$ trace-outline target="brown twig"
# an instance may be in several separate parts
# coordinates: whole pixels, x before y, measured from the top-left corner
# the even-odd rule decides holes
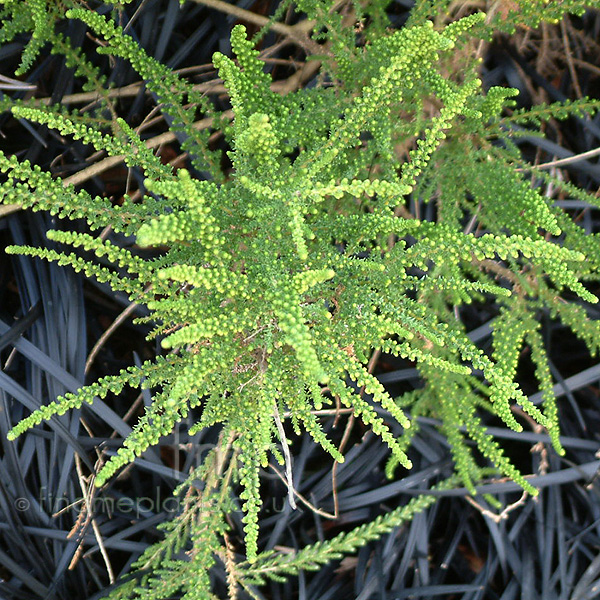
[[[274,403],[273,415],[279,435],[283,450],[285,465],[285,480],[288,491],[288,500],[292,509],[296,509],[297,508],[294,497],[295,490],[293,485],[292,462],[291,456],[288,445],[284,428],[278,411],[277,402]]]
[[[93,478],[89,483],[82,472],[81,460],[77,454],[75,454],[75,461],[78,478],[84,501],[84,509],[86,516],[86,523],[91,522],[92,528],[101,554],[105,563],[110,583],[112,584],[116,581],[108,553],[105,547],[99,527],[93,515],[93,508],[92,501],[94,494]],[[70,564],[69,569],[73,568],[81,556],[83,545],[83,536]]]
[[[477,502],[470,496],[465,496],[466,501],[477,509],[482,515],[489,518],[496,523],[499,523],[503,520],[507,519],[510,512],[523,505],[528,497],[528,493],[524,491],[520,498],[515,502],[506,506],[500,513],[495,513],[484,507]]]
[[[304,49],[309,54],[320,54],[324,50],[321,46],[308,37],[308,33],[315,25],[315,21],[305,20],[293,26],[287,25],[270,19],[221,0],[193,0],[194,2],[234,16],[243,21],[262,27],[268,26],[273,31],[288,38]]]
[[[108,328],[104,331],[90,352],[85,364],[85,375],[87,375],[95,358],[102,347],[119,326],[133,313],[138,306],[137,303],[132,302],[118,315]]]

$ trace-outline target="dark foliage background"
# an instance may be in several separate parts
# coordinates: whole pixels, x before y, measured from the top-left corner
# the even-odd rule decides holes
[[[97,446],[109,453],[118,447],[150,395],[146,392],[114,397],[30,431],[16,443],[6,442],[6,431],[34,408],[60,395],[154,355],[158,349],[144,341],[145,328],[130,324],[138,309],[108,288],[55,265],[0,253],[0,597],[8,599],[97,599],[159,535],[156,527],[178,507],[166,499],[217,438],[218,431],[205,431],[189,440],[182,427],[94,496],[88,489],[88,477],[99,457]],[[566,328],[548,319],[544,325],[560,406],[565,458],[556,456],[537,429],[515,434],[488,424],[523,471],[533,473],[541,492],[537,500],[523,499],[516,485],[506,481],[490,482],[479,489],[514,507],[499,518],[485,499],[466,500],[464,489],[441,493],[439,501],[408,524],[362,550],[319,571],[256,591],[257,597],[318,599],[341,598],[401,600],[405,598],[585,600],[600,597],[600,507],[599,496],[600,367]],[[431,420],[425,421],[411,452],[414,469],[389,482],[383,472],[388,451],[347,414],[331,415],[331,435],[345,442],[347,462],[334,468],[307,437],[295,439],[295,482],[304,498],[323,512],[313,512],[305,505],[293,512],[287,503],[285,486],[273,470],[265,471],[263,481],[265,504],[261,524],[262,548],[292,549],[361,524],[429,489],[433,482],[453,471],[448,445]],[[482,70],[485,86],[507,85],[521,89],[520,104],[599,96],[600,14],[591,11],[585,17],[497,38],[488,47]],[[210,62],[213,51],[229,52],[229,32],[238,19],[190,1],[180,9],[178,0],[143,0],[125,6],[122,23],[148,53],[205,86],[218,106],[226,107]],[[51,131],[2,114],[0,118],[0,150],[27,159],[63,178],[84,171],[91,164],[88,149]],[[600,144],[600,116],[548,124],[545,138],[521,137],[522,151],[532,160],[544,162],[590,151]],[[36,87],[35,94],[86,111],[86,102],[75,97],[79,84],[62,58],[45,50],[25,79]],[[59,223],[47,214],[15,212],[0,217],[0,244],[48,245],[44,232],[51,227],[84,227],[77,223]],[[153,118],[143,135],[149,139],[167,128],[140,84],[115,102],[119,112],[134,127]],[[88,191],[117,199],[125,192],[134,193],[141,185],[140,174],[117,165],[83,180]],[[275,80],[287,78],[304,58],[304,52],[269,33],[261,43]],[[380,355],[375,372],[393,394],[420,386],[418,374],[411,364]],[[495,307],[483,305],[464,308],[463,316],[473,339],[485,346],[490,337]],[[599,190],[600,168],[593,157],[566,165],[560,173],[588,191]],[[98,57],[98,64],[119,89],[140,82],[126,62]],[[572,211],[586,231],[599,231],[599,213],[579,201],[559,196],[556,202]],[[12,76],[27,38],[0,48],[0,74]],[[74,42],[92,48],[96,44],[78,21],[59,25]],[[402,27],[413,1],[395,0],[387,8],[394,27]],[[523,389],[536,398],[535,381],[525,349],[519,372]],[[236,5],[266,17],[274,12],[279,2],[243,0]],[[176,142],[160,146],[159,155],[179,166],[187,163]],[[214,569],[215,594],[226,597],[225,573],[220,566]],[[239,516],[232,516],[232,543],[241,550]],[[2,93],[23,97],[31,91],[3,89]],[[423,202],[419,213],[427,216],[433,207]],[[338,511],[335,521],[322,514]]]

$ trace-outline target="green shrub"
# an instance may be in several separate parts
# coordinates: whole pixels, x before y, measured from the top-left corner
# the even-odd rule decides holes
[[[26,72],[47,40],[83,80],[83,89],[98,93],[98,106],[90,116],[29,100],[0,102],[17,117],[46,125],[122,160],[145,175],[143,200],[127,198],[119,205],[76,189],[25,161],[0,153],[1,200],[71,219],[85,218],[90,232],[48,231],[49,240],[95,253],[114,268],[83,259],[75,252],[12,246],[7,251],[60,262],[108,284],[151,310],[152,338],[160,338],[165,355],[101,380],[36,411],[11,430],[11,440],[46,419],[132,385],[153,390],[153,401],[121,448],[101,469],[94,480],[99,487],[192,413],[198,418],[190,433],[221,423],[221,443],[189,481],[202,478],[206,484],[177,519],[165,526],[165,539],[147,551],[137,564],[146,579],[125,583],[113,597],[166,598],[182,589],[189,598],[211,598],[208,571],[216,555],[227,561],[233,590],[314,568],[376,538],[435,500],[423,496],[367,525],[291,555],[257,552],[260,471],[273,455],[286,469],[290,503],[295,502],[286,431],[305,431],[338,462],[345,458],[323,431],[316,411],[335,402],[352,410],[391,450],[387,473],[392,478],[398,465],[410,469],[409,448],[420,416],[435,416],[451,445],[458,478],[440,485],[464,484],[470,491],[492,471],[514,480],[533,496],[536,491],[481,423],[482,410],[495,414],[509,429],[523,430],[513,408],[518,406],[547,431],[556,452],[561,453],[556,403],[538,318],[543,313],[562,320],[596,353],[600,330],[575,300],[598,301],[588,288],[598,278],[599,255],[596,235],[587,235],[542,192],[547,182],[573,193],[572,186],[527,164],[513,140],[520,126],[594,113],[599,103],[587,100],[503,113],[519,92],[498,86],[483,92],[473,41],[490,39],[492,32],[561,18],[565,12],[581,14],[588,2],[512,2],[509,15],[473,14],[447,24],[441,22],[449,1],[417,1],[407,25],[395,33],[386,29],[385,1],[352,7],[365,44],[358,45],[356,30],[325,0],[298,0],[295,7],[314,22],[315,37],[304,39],[320,67],[317,86],[277,94],[243,25],[234,27],[231,37],[234,59],[216,53],[214,62],[229,94],[233,115],[216,113],[201,92],[145,53],[114,19],[69,2],[67,11],[52,0],[3,1],[1,39],[4,43],[20,32],[33,32],[18,72]],[[166,167],[125,121],[109,114],[109,91],[90,59],[51,25],[60,17],[82,20],[103,43],[96,51],[128,60],[157,98],[190,156],[189,170]],[[392,399],[367,366],[374,350],[414,360],[424,380],[423,388]],[[475,301],[496,305],[492,352],[486,353],[468,338],[459,308]],[[233,484],[241,482],[248,563],[232,564],[226,540],[226,519]],[[533,405],[514,382],[522,345],[529,344],[543,398],[541,406]],[[208,149],[209,130],[196,126],[199,116],[209,116],[227,140],[233,173],[223,174],[219,152]],[[136,237],[139,246],[162,248],[156,258],[145,259],[98,236],[104,227]],[[435,221],[424,221],[408,210],[410,197],[435,203]],[[190,542],[193,549],[188,561],[174,560],[171,553]],[[401,437],[391,433],[390,418],[405,430]],[[580,190],[575,193],[597,207],[597,198]],[[201,181],[193,173],[211,173]]]

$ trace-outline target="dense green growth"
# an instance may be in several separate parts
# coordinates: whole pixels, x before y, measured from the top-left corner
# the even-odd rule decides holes
[[[57,261],[103,281],[152,310],[153,337],[159,336],[166,354],[57,399],[19,423],[10,433],[12,439],[52,416],[134,385],[153,390],[153,401],[122,448],[96,475],[100,486],[190,414],[198,416],[194,430],[222,423],[222,448],[192,477],[207,481],[197,501],[167,528],[166,538],[137,562],[148,578],[123,586],[115,597],[167,598],[182,588],[190,598],[210,598],[208,571],[216,555],[227,555],[224,514],[229,508],[230,481],[241,482],[248,564],[229,565],[235,585],[246,586],[314,567],[368,542],[434,500],[422,497],[380,520],[291,557],[257,553],[260,472],[273,454],[282,464],[289,459],[284,431],[307,431],[336,461],[345,458],[323,431],[316,411],[337,401],[361,419],[390,447],[389,477],[398,465],[410,469],[409,449],[419,416],[435,416],[451,444],[458,479],[472,492],[492,465],[532,494],[536,492],[481,424],[481,411],[490,411],[516,432],[523,428],[513,409],[516,405],[547,430],[556,451],[562,454],[553,385],[538,321],[543,312],[561,319],[596,353],[599,329],[572,300],[598,301],[588,289],[597,280],[600,263],[596,235],[587,235],[543,193],[545,184],[568,185],[528,166],[511,140],[515,126],[595,112],[599,104],[586,100],[503,115],[518,90],[495,87],[482,91],[474,41],[489,39],[493,31],[560,18],[566,11],[581,14],[588,1],[514,2],[510,18],[478,12],[444,25],[441,18],[450,2],[418,0],[407,25],[397,32],[386,30],[385,2],[353,3],[354,21],[364,24],[360,40],[328,0],[298,0],[294,6],[314,21],[321,68],[316,87],[278,94],[243,26],[236,26],[231,35],[233,58],[216,53],[214,62],[229,94],[234,119],[221,118],[193,86],[147,55],[117,24],[118,6],[111,17],[67,1],[66,18],[82,20],[102,43],[97,52],[127,59],[157,97],[174,130],[185,133],[189,170],[165,167],[126,122],[112,114],[104,82],[85,54],[53,29],[64,8],[48,0],[2,1],[0,42],[10,41],[18,32],[33,32],[18,72],[26,72],[47,40],[100,99],[92,114],[83,115],[54,106],[2,99],[2,107],[20,118],[46,125],[124,161],[146,175],[143,201],[127,199],[120,205],[63,184],[35,166],[0,153],[0,199],[71,219],[86,218],[90,232],[49,231],[49,240],[92,252],[120,270],[84,260],[77,252],[11,246],[8,251]],[[414,360],[426,384],[420,389],[393,399],[366,367],[374,350]],[[497,304],[492,353],[472,343],[460,318],[460,306],[483,301]],[[544,402],[539,407],[530,402],[514,381],[522,345],[530,345]],[[223,174],[219,154],[208,149],[208,134],[193,125],[208,114],[227,137],[233,173]],[[157,259],[146,260],[97,236],[104,226],[136,236],[138,245],[164,248]],[[410,199],[435,203],[436,221],[427,222],[409,211]],[[172,551],[190,541],[196,548],[189,563],[170,559]],[[589,204],[600,206],[597,197],[578,191]],[[391,418],[405,433],[392,433]],[[473,453],[473,446],[489,461],[487,465]],[[211,173],[202,181],[193,173]]]

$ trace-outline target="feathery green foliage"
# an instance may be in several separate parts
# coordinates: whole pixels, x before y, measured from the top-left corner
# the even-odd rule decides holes
[[[217,52],[213,61],[228,91],[234,116],[229,125],[190,84],[147,55],[110,16],[72,5],[65,18],[81,20],[104,43],[97,52],[127,59],[157,97],[174,130],[186,136],[183,148],[191,154],[189,170],[165,167],[128,124],[115,116],[89,119],[54,106],[13,102],[12,114],[49,127],[124,160],[145,175],[144,199],[118,205],[64,185],[37,167],[0,153],[1,200],[88,222],[90,233],[48,232],[54,242],[92,252],[115,268],[52,249],[10,247],[7,251],[60,262],[108,284],[149,308],[166,356],[103,379],[38,410],[11,430],[10,439],[57,414],[136,384],[154,390],[153,401],[121,448],[100,470],[95,481],[100,486],[190,415],[198,419],[193,430],[221,423],[229,454],[218,468],[229,476],[217,482],[208,463],[194,477],[206,480],[201,499],[167,527],[167,537],[138,561],[143,580],[125,584],[112,598],[165,598],[183,589],[186,598],[211,598],[208,571],[217,555],[227,557],[225,513],[231,509],[229,484],[234,472],[241,483],[248,563],[231,566],[233,580],[244,587],[314,568],[379,536],[434,500],[423,496],[373,523],[288,557],[258,554],[259,472],[283,444],[279,415],[289,414],[295,432],[303,428],[338,462],[345,458],[324,432],[315,412],[337,400],[370,427],[392,451],[387,473],[392,478],[397,465],[410,469],[410,442],[420,416],[435,416],[450,441],[459,479],[473,492],[490,465],[534,495],[536,491],[482,426],[481,411],[490,411],[516,432],[523,428],[514,411],[516,405],[547,430],[556,451],[562,453],[552,382],[537,319],[542,310],[562,320],[596,352],[599,329],[571,299],[597,302],[587,286],[597,279],[600,255],[576,224],[543,194],[544,178],[515,154],[511,126],[596,111],[599,104],[586,100],[503,114],[518,90],[495,87],[483,93],[476,60],[468,52],[471,38],[488,38],[500,22],[479,12],[446,25],[434,23],[447,1],[418,1],[406,28],[384,35],[385,3],[373,2],[363,9],[373,23],[361,48],[327,0],[304,0],[295,6],[313,20],[324,51],[321,80],[333,83],[278,95],[243,25],[232,30],[233,59]],[[27,71],[43,43],[49,43],[102,99],[97,116],[108,106],[104,83],[90,61],[51,25],[60,15],[51,1],[2,2],[2,42],[25,30],[33,32],[18,72]],[[397,399],[391,397],[366,366],[374,349],[415,361],[426,386]],[[491,300],[499,307],[490,355],[471,342],[459,317],[462,305]],[[570,11],[578,15],[587,3],[573,2],[516,2],[510,26],[532,26]],[[544,397],[541,407],[533,405],[514,382],[522,345],[529,344]],[[233,174],[224,176],[218,157],[194,123],[200,114],[213,116],[229,142]],[[95,235],[106,225],[136,237],[139,246],[164,248],[158,258],[146,260]],[[406,208],[411,197],[437,203],[436,222],[421,221]],[[459,73],[447,70],[458,50],[466,52]],[[188,542],[193,547],[189,561],[172,558]],[[473,443],[489,465],[473,454]]]

